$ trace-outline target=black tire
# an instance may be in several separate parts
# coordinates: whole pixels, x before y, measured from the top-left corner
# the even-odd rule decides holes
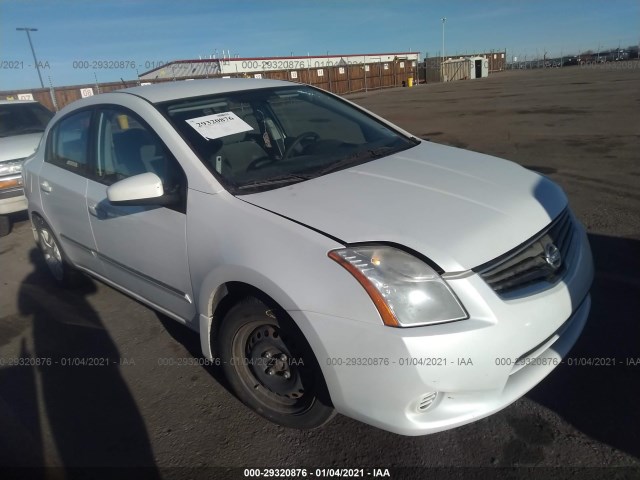
[[[11,220],[9,216],[10,215],[0,215],[0,237],[3,237],[9,234],[11,230]]]
[[[265,418],[279,425],[301,429],[311,429],[323,425],[335,415],[319,365],[308,343],[293,321],[280,308],[271,308],[257,298],[246,297],[231,307],[225,315],[217,336],[217,350],[221,357],[223,370],[233,391],[241,401]]]
[[[36,229],[38,241],[37,242],[39,248],[44,257],[45,264],[47,265],[47,269],[51,276],[58,285],[65,288],[69,288],[75,286],[77,279],[78,272],[70,264],[51,228],[47,224],[41,217],[34,215],[33,220],[33,224]]]

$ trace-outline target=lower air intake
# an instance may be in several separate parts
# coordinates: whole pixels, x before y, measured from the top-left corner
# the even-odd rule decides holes
[[[435,392],[430,392],[430,393],[423,396],[420,400],[418,404],[418,411],[422,413],[423,412],[429,409],[434,403],[439,393]]]

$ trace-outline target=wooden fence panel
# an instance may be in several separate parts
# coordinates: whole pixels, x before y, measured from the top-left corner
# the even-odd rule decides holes
[[[365,65],[341,65],[329,67],[318,67],[294,70],[282,70],[233,75],[233,77],[254,77],[256,73],[260,73],[263,78],[289,81],[311,85],[341,95],[354,92],[384,88],[399,87],[411,77],[417,80],[417,73],[411,60],[397,59],[386,63],[378,62]],[[82,90],[91,89],[94,95],[139,85],[138,79],[129,81],[57,87],[51,89],[29,89],[0,92],[0,98],[17,99],[19,94],[31,93],[34,99],[53,111],[58,110],[78,99],[82,98]],[[151,83],[165,83],[174,79],[156,79]],[[296,72],[298,78],[293,78],[292,72]],[[206,78],[204,75],[193,79]],[[52,98],[52,92],[55,99],[55,104]],[[216,78],[221,75],[207,77]]]
[[[364,75],[364,65],[353,65],[348,67],[348,71],[350,82],[350,92],[356,92],[365,90]]]

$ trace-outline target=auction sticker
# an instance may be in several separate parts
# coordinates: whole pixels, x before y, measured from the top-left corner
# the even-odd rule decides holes
[[[186,120],[186,122],[190,125],[201,135],[207,139],[215,139],[235,134],[253,130],[251,126],[232,112],[225,112],[216,114],[204,116]]]

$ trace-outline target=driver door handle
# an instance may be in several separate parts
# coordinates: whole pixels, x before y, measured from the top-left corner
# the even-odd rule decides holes
[[[49,193],[52,191],[52,187],[51,186],[47,181],[44,181],[40,183],[40,188],[43,192],[48,193]]]
[[[88,206],[88,210],[91,215],[96,217],[99,218],[101,217],[101,212],[102,212],[100,208],[97,204],[91,204]]]

